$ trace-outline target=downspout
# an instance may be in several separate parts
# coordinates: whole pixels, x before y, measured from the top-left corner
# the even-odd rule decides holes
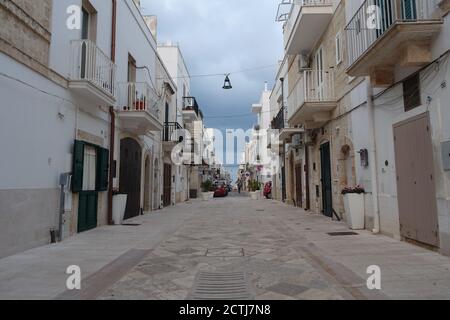
[[[108,225],[114,225],[113,216],[113,188],[114,172],[115,166],[113,165],[114,161],[115,145],[115,132],[116,118],[114,110],[114,106],[110,106],[109,111],[111,120],[110,127],[110,148],[109,161],[110,165],[109,174],[109,179],[108,200]],[[117,16],[116,18],[117,10],[117,0],[112,0],[112,9],[111,42],[111,60],[115,63],[116,47],[116,24]]]
[[[376,145],[375,128],[374,105],[374,101],[373,88],[371,82],[370,77],[366,77],[367,87],[367,108],[368,114],[369,136],[369,145],[370,143],[369,157],[371,172],[372,196],[374,219],[374,227],[372,231],[375,235],[380,233],[380,213],[379,209],[378,188],[378,184],[376,154]]]

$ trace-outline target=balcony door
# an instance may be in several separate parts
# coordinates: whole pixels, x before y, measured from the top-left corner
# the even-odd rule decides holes
[[[320,101],[324,100],[324,93],[325,95],[324,88],[324,58],[323,49],[321,46],[317,52],[315,57],[316,65],[316,70],[312,73],[314,74],[313,79],[315,78],[315,82],[316,87],[315,98],[316,100]]]

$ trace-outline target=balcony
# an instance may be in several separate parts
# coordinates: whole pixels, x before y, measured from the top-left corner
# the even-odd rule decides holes
[[[279,144],[285,141],[289,141],[292,136],[299,133],[303,133],[305,129],[299,128],[290,128],[288,123],[286,119],[287,119],[287,110],[284,106],[279,112],[272,122],[273,137],[269,146],[271,149],[275,143]]]
[[[183,132],[184,129],[182,127],[178,122],[168,122],[166,123],[165,123],[163,132],[162,136],[163,146],[164,152],[172,152],[173,148],[178,144],[183,142],[184,137]]]
[[[89,40],[76,40],[71,42],[71,68],[69,78],[69,88],[82,97],[96,105],[105,106],[110,106],[115,104],[115,99],[116,65],[97,47],[95,43]]]
[[[334,72],[331,70],[305,70],[299,78],[294,88],[289,95],[288,100],[288,122],[291,127],[304,126],[305,129],[313,129],[322,127],[327,122],[331,120],[331,113],[337,106],[334,88]]]
[[[158,98],[156,95],[147,83],[123,83],[119,85],[118,106],[118,118],[123,129],[129,132],[139,135],[144,135],[152,131],[163,131],[163,126],[159,118],[160,109],[160,105],[158,102]]]
[[[201,120],[202,117],[201,114],[196,98],[192,97],[183,97],[183,110],[182,108],[183,119],[188,123]]]
[[[395,81],[394,72],[395,66],[410,67],[418,67],[428,64],[432,59],[430,47],[432,41],[440,31],[443,23],[436,0],[366,0],[346,27],[349,58],[349,67],[347,71],[350,76],[370,76],[375,86],[389,86]],[[371,11],[372,6],[377,6],[379,10]]]
[[[262,106],[263,108],[262,104],[253,104],[252,107],[252,113],[253,113],[257,114],[262,112]]]
[[[333,7],[332,0],[294,0],[293,6],[289,15],[289,18],[284,27],[284,38],[285,52],[288,54],[299,54],[303,52],[310,52],[325,31],[333,16]]]

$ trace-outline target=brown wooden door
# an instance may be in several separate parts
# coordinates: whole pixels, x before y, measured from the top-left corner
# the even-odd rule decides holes
[[[163,192],[163,203],[164,207],[167,207],[171,205],[172,182],[172,165],[170,164],[164,164],[164,171]]]
[[[311,206],[310,205],[310,182],[309,175],[310,177],[309,168],[310,168],[309,163],[309,147],[307,146],[305,146],[305,169],[304,167],[305,173],[305,193],[306,199],[305,210],[310,210]]]
[[[124,219],[132,218],[140,215],[141,209],[141,164],[142,154],[140,145],[133,139],[129,138],[126,138],[121,141],[120,160],[120,185],[119,192],[122,194],[127,194],[127,204]]]
[[[302,165],[300,164],[301,165],[297,165],[295,169],[296,185],[296,206],[299,207],[303,207],[303,195],[302,176]]]
[[[430,129],[429,114],[426,113],[394,125],[394,133],[397,179],[397,186],[399,210],[401,234],[403,237],[436,247],[439,246],[438,222],[434,166],[433,161],[433,149]]]

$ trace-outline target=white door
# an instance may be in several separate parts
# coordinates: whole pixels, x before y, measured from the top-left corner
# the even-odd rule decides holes
[[[314,73],[316,80],[316,98],[319,102],[320,101],[324,100],[324,64],[323,49],[322,47],[317,51],[315,59],[316,63],[316,69]]]

